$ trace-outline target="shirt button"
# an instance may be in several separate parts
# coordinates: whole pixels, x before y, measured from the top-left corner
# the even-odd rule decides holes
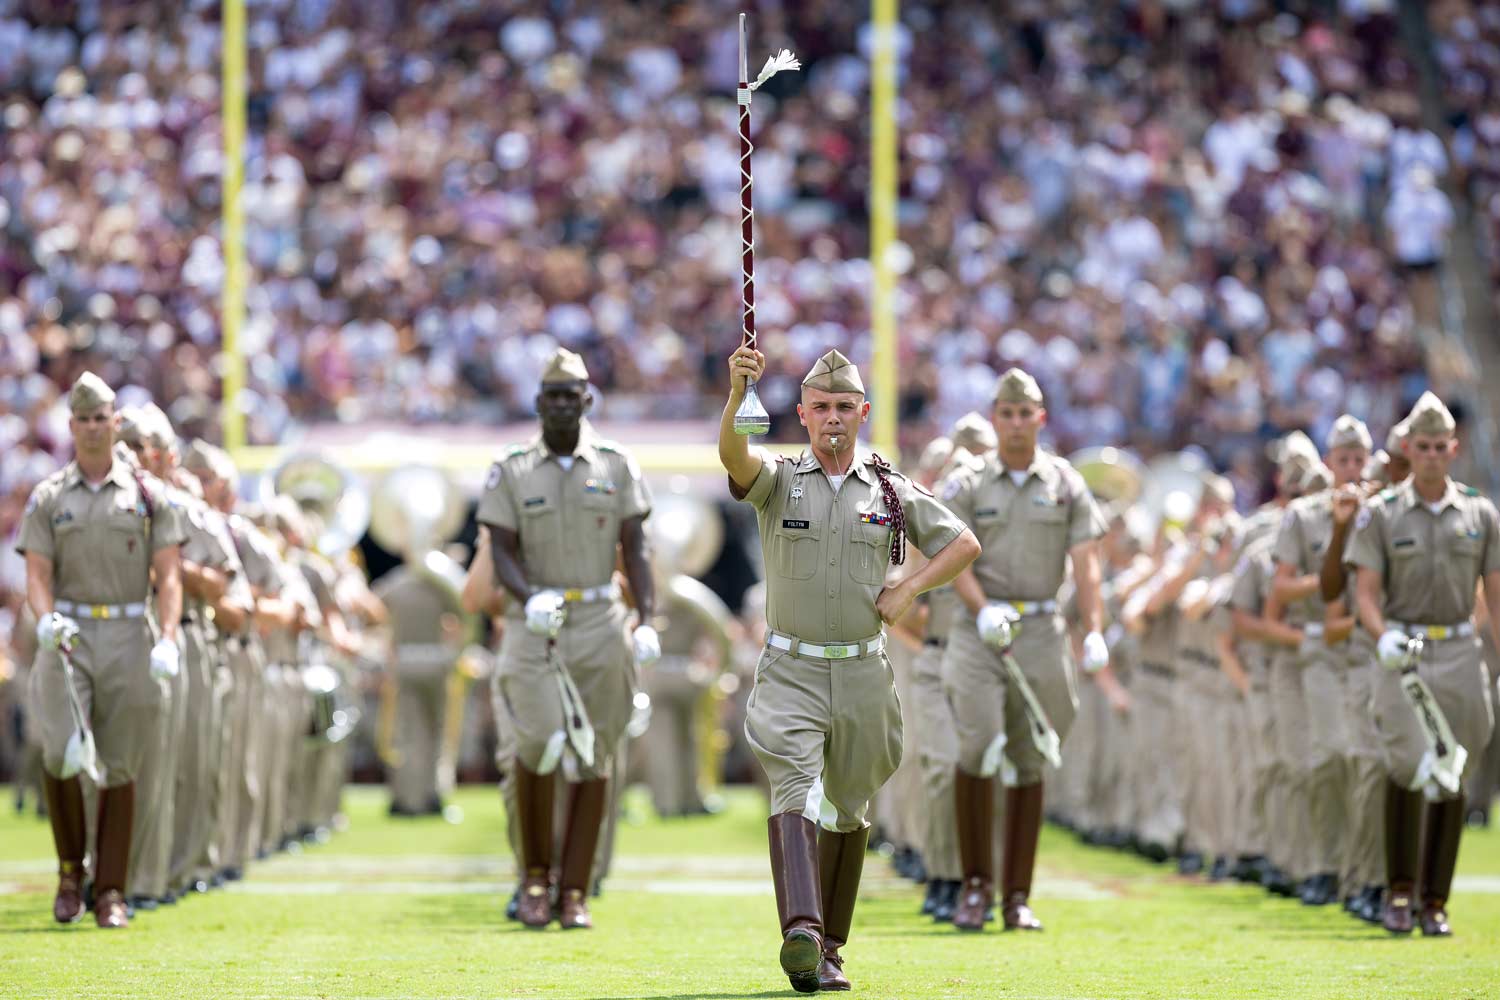
[[[829,558],[829,565],[832,566],[836,565],[837,561],[836,558]]]
[[[836,596],[836,591],[831,589],[828,593],[828,597],[832,598]]]
[[[839,530],[839,526],[835,524],[836,525],[832,526],[832,531],[836,534]]]

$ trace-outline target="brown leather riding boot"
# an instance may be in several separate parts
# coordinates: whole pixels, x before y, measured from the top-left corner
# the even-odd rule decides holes
[[[780,963],[792,986],[797,992],[810,993],[819,990],[819,968],[822,963],[823,941],[823,920],[816,826],[798,813],[780,813],[770,817],[768,824],[773,881],[783,940],[780,950]]]
[[[1461,796],[1456,799],[1425,804],[1426,834],[1424,840],[1424,854],[1420,881],[1422,902],[1420,926],[1424,936],[1448,936],[1452,933],[1446,913],[1446,901],[1451,890],[1465,813],[1465,799]]]
[[[560,879],[560,923],[563,929],[585,929],[593,927],[587,901],[590,878],[607,800],[607,780],[599,779],[569,785],[570,797],[568,818],[564,839]]]
[[[1387,865],[1387,890],[1381,923],[1388,932],[1400,935],[1411,934],[1413,927],[1412,909],[1418,865],[1418,854],[1423,802],[1421,794],[1404,788],[1392,782],[1387,782],[1385,812]]]
[[[956,928],[966,931],[980,931],[984,929],[986,913],[993,904],[994,870],[992,837],[995,796],[993,778],[970,775],[960,767],[955,770],[956,831],[964,878],[952,921]]]
[[[59,865],[59,881],[54,903],[54,919],[60,923],[73,923],[81,918],[85,909],[82,896],[83,861],[85,853],[86,825],[81,784],[78,778],[60,779],[44,773],[43,784]]]
[[[869,835],[869,826],[848,834],[818,829],[819,866],[824,929],[822,959],[818,972],[819,989],[826,991],[848,991],[852,986],[842,970],[843,959],[838,950],[848,941]]]
[[[134,783],[128,783],[117,787],[101,789],[99,793],[95,890],[95,913],[97,925],[102,928],[123,928],[129,925],[123,890],[127,884],[134,811]]]
[[[1042,930],[1042,925],[1032,912],[1028,904],[1042,819],[1044,790],[1041,782],[1031,785],[1006,789],[1005,830],[1001,878],[1004,926],[1006,930]]]
[[[525,926],[537,929],[548,927],[553,917],[550,882],[553,851],[554,774],[540,775],[517,763],[515,770],[517,819],[520,827],[522,862],[524,870],[516,919]]]

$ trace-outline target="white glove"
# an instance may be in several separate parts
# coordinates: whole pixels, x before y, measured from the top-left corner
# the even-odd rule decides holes
[[[1405,665],[1409,638],[1405,633],[1398,629],[1388,629],[1378,640],[1377,648],[1379,663],[1387,669],[1394,671],[1401,669]]]
[[[1090,674],[1095,673],[1107,666],[1110,660],[1109,648],[1104,638],[1098,631],[1087,633],[1083,642],[1083,655],[1082,664],[1085,671]]]
[[[39,644],[43,649],[54,650],[68,647],[79,634],[79,627],[76,621],[54,610],[43,617],[37,622],[36,635]]]
[[[986,605],[979,612],[976,619],[977,631],[982,641],[989,645],[1003,649],[1012,645],[1020,618],[1012,605],[997,602]]]
[[[649,666],[661,658],[661,650],[659,636],[656,630],[650,625],[641,625],[634,630],[632,637],[636,663],[641,666]]]
[[[556,638],[566,616],[566,603],[562,594],[554,590],[543,590],[532,595],[527,601],[525,607],[526,628],[534,634],[550,638]]]
[[[180,664],[180,653],[175,643],[165,638],[160,640],[153,646],[150,656],[150,676],[157,681],[172,678],[178,675]]]

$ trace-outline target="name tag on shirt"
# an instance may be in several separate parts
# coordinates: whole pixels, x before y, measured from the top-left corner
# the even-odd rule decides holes
[[[1393,547],[1398,549],[1410,547],[1416,545],[1416,539],[1407,538],[1405,539],[1398,539],[1393,542]]]
[[[783,519],[782,524],[783,528],[792,529],[806,529],[810,528],[810,521],[803,519]]]
[[[523,506],[529,508],[543,505],[546,501],[546,497],[535,497],[531,498],[528,498],[523,501]]]

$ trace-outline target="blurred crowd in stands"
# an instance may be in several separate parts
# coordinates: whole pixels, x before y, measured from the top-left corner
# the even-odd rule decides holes
[[[1268,3],[1263,0],[908,0],[901,5],[898,296],[903,446],[914,450],[966,410],[985,407],[998,369],[1020,363],[1038,376],[1048,396],[1052,445],[1125,444],[1146,455],[1195,443],[1244,485],[1263,481],[1265,441],[1295,426],[1321,434],[1346,409],[1383,432],[1430,383],[1442,393],[1475,377],[1440,337],[1439,272],[1454,233],[1455,210],[1443,190],[1454,170],[1485,219],[1481,238],[1500,277],[1500,3],[1435,0],[1428,12],[1454,130],[1428,132],[1391,0]],[[250,89],[246,180],[249,389],[243,402],[253,442],[276,443],[315,421],[498,422],[528,415],[540,363],[556,342],[582,352],[598,380],[604,415],[616,420],[710,417],[724,398],[724,359],[739,340],[738,154],[734,112],[736,1],[601,3],[533,0],[247,0]],[[124,390],[122,404],[155,397],[184,434],[218,435],[221,152],[218,3],[0,0],[0,528],[9,536],[30,485],[69,455],[61,388],[86,366]],[[869,362],[869,28],[865,3],[801,0],[752,5],[752,63],[785,44],[804,62],[760,91],[754,107],[758,320],[771,366],[762,394],[787,439],[800,375],[830,345]]]

